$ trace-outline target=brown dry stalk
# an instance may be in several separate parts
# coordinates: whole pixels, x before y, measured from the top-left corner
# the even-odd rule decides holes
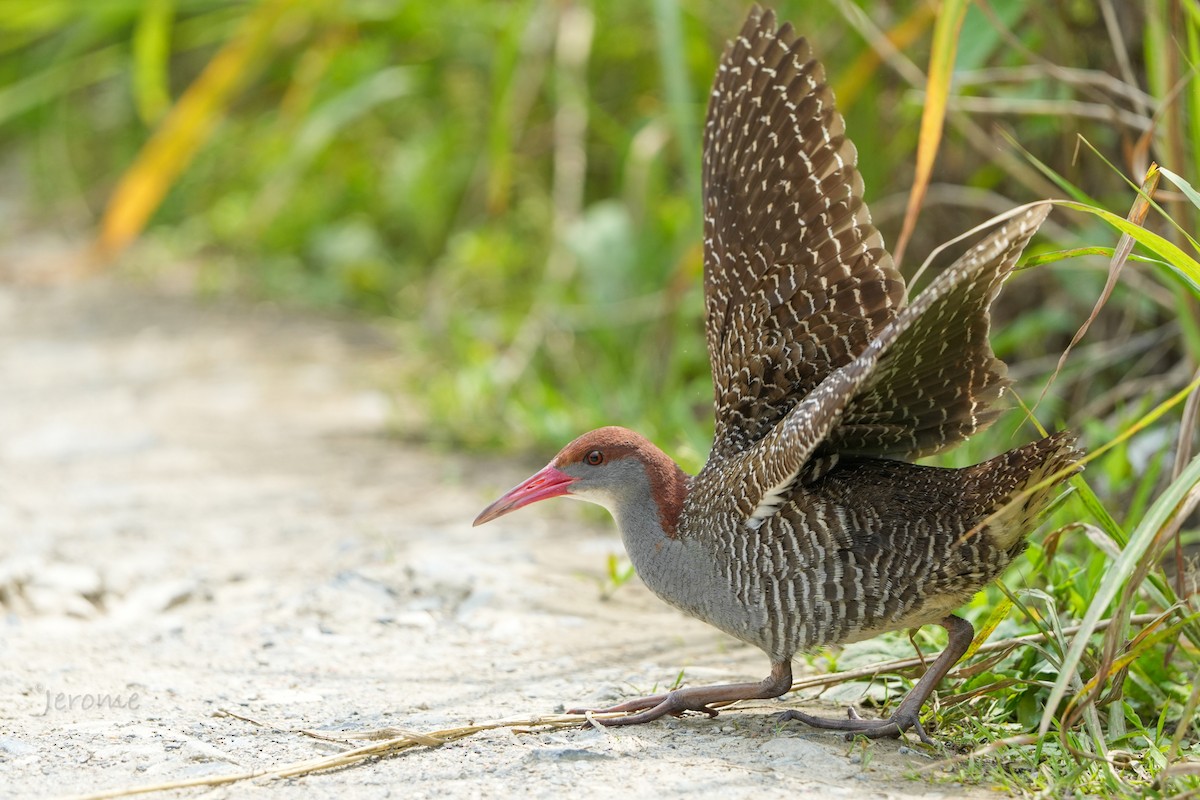
[[[488,730],[510,728],[517,732],[526,732],[534,729],[547,730],[580,726],[584,721],[579,715],[549,715],[497,721],[440,730],[427,733],[406,732],[385,729],[399,734],[389,738],[332,755],[288,763],[279,767],[114,789],[72,797],[67,800],[108,800],[189,788],[219,786],[259,778],[277,779],[294,777],[354,765],[370,759],[398,754],[417,747],[432,748]],[[302,734],[325,740],[342,741],[327,735],[309,731],[294,731],[223,710],[226,715],[260,726]],[[371,738],[381,732],[372,731],[350,734],[347,739]],[[593,715],[600,718],[606,715]]]

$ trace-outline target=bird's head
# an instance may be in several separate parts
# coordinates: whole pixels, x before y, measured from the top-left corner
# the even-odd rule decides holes
[[[584,434],[563,448],[545,467],[498,499],[479,514],[473,524],[477,526],[532,503],[557,496],[568,496],[602,505],[620,519],[619,512],[631,504],[653,503],[667,535],[673,535],[675,521],[690,479],[675,463],[651,442],[635,432],[619,427],[605,427]]]

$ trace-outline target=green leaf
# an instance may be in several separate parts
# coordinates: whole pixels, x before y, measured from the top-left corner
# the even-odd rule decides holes
[[[1113,563],[1101,583],[1060,666],[1058,677],[1047,700],[1039,728],[1039,735],[1045,736],[1053,722],[1059,703],[1065,698],[1090,637],[1095,632],[1097,624],[1125,584],[1133,574],[1165,524],[1177,511],[1186,496],[1200,485],[1200,455],[1192,460],[1175,481],[1171,483],[1149,510],[1130,538],[1119,559]]]
[[[1194,189],[1190,183],[1170,170],[1164,167],[1159,167],[1160,173],[1177,186],[1194,205],[1200,208],[1200,194]]]
[[[170,108],[169,79],[170,38],[174,14],[174,0],[146,0],[139,15],[133,35],[133,87],[139,116],[146,125],[156,124]]]
[[[1088,204],[1065,200],[1055,202],[1059,205],[1092,214],[1102,219],[1116,229],[1134,238],[1137,242],[1163,258],[1172,271],[1186,282],[1200,298],[1200,263],[1163,237],[1104,209]]]
[[[968,649],[960,661],[971,657],[987,640],[995,630],[998,625],[1006,618],[1013,605],[1013,600],[1007,597],[994,607],[979,629]],[[1001,589],[1005,588],[1001,583]]]

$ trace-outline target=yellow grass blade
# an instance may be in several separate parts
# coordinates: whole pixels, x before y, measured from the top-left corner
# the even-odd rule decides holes
[[[984,645],[1001,622],[1005,620],[1013,606],[1012,600],[1006,597],[996,605],[979,629],[967,651],[959,661],[964,661],[972,656]]]
[[[1135,244],[1135,239],[1129,233],[1123,233],[1111,257],[1106,284],[1097,299],[1092,310],[1061,354],[1055,368],[1046,382],[1033,409],[1035,411],[1061,372],[1071,351],[1083,338],[1111,296],[1115,288],[1124,266]],[[1156,166],[1152,164],[1142,185],[1142,191],[1136,198],[1126,218],[1130,222],[1138,226],[1142,226],[1150,209],[1148,198],[1152,197],[1159,182],[1159,174]]]
[[[875,76],[883,57],[876,48],[867,47],[848,69],[832,83],[838,107],[844,112],[851,108],[859,96]],[[923,35],[935,17],[936,6],[926,3],[920,3],[906,16],[884,34],[888,42],[899,50],[904,51]]]
[[[97,254],[106,261],[117,255],[139,235],[169,189],[213,131],[237,90],[246,82],[253,66],[269,45],[272,33],[284,12],[294,5],[294,0],[265,0],[246,17],[234,38],[222,47],[170,111],[117,184],[106,207],[96,245]]]
[[[903,226],[894,253],[895,261],[899,264],[913,232],[930,180],[934,163],[942,134],[956,55],[959,35],[968,7],[968,0],[944,0],[934,26],[933,41],[927,78],[925,105],[921,121],[913,186],[910,194]]]

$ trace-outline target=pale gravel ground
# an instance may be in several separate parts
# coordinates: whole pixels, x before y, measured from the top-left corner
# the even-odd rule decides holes
[[[338,746],[214,714],[224,708],[289,729],[363,730],[387,726],[426,731],[482,720],[553,712],[564,703],[598,703],[650,689],[685,668],[689,682],[760,679],[768,670],[765,657],[662,605],[635,581],[602,603],[596,587],[608,552],[620,547],[613,528],[583,523],[573,503],[549,503],[476,530],[469,523],[481,506],[539,464],[439,454],[385,436],[393,409],[378,387],[404,345],[366,327],[246,305],[204,303],[103,278],[45,288],[0,286],[0,797],[49,797],[277,766],[337,751]],[[814,798],[997,797],[985,790],[908,780],[906,774],[930,759],[893,740],[872,744],[865,767],[858,751],[834,735],[775,723],[768,703],[709,719],[692,717],[610,732],[571,730],[524,735],[500,731],[331,773],[174,792],[183,797],[563,797],[569,792],[609,789],[619,796],[809,797]],[[135,708],[81,709],[85,698],[103,694],[127,703],[136,694]],[[48,695],[76,701],[76,709],[45,712]]]

